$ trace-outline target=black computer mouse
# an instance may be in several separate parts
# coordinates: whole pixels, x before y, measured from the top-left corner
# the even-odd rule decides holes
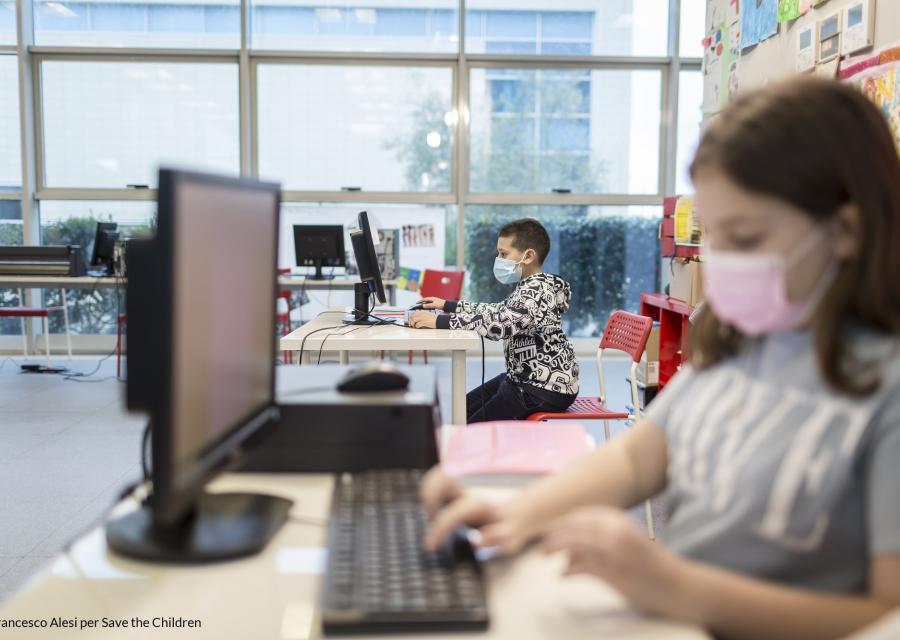
[[[409,384],[409,377],[392,364],[384,363],[372,363],[354,369],[347,373],[337,384],[338,391],[345,392],[373,392],[407,390]]]
[[[459,562],[469,562],[474,561],[474,551],[470,539],[471,528],[463,526],[453,531],[437,549],[436,554],[441,565],[447,568],[451,568]]]
[[[424,307],[420,302],[409,307],[408,311],[424,310]]]

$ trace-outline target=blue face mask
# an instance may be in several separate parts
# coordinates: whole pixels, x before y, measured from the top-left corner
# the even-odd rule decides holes
[[[501,283],[505,285],[510,285],[515,284],[521,279],[522,273],[522,268],[521,264],[509,259],[498,257],[495,260],[493,271],[496,279]]]

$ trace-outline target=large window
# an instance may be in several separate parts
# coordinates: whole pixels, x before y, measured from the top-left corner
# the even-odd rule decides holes
[[[23,240],[21,206],[19,200],[10,200],[0,199],[0,245],[21,245]],[[0,335],[21,334],[21,320],[16,318],[0,318]],[[0,307],[22,304],[16,289],[0,288]]]
[[[414,271],[435,267],[465,268],[469,297],[496,301],[504,292],[491,275],[497,227],[512,217],[535,216],[548,226],[555,247],[547,266],[569,280],[573,288],[572,308],[565,321],[572,336],[595,336],[611,308],[636,308],[639,292],[657,288],[656,224],[664,196],[692,190],[686,171],[699,136],[702,76],[700,70],[705,1],[681,0],[678,15],[669,14],[671,0],[466,0],[464,15],[457,0],[33,0],[35,11],[22,13],[24,30],[33,32],[35,46],[22,68],[36,84],[18,82],[16,2],[0,2],[0,243],[21,243],[24,226],[38,230],[42,242],[90,245],[97,220],[116,220],[128,236],[153,226],[158,167],[168,165],[277,181],[283,186],[281,266],[294,268],[293,224],[351,224],[360,210],[369,211],[377,226],[397,239],[396,267]],[[111,290],[73,292],[73,329],[80,333],[112,333],[117,301]],[[328,306],[352,305],[350,293],[297,291],[296,301],[306,300],[296,321]],[[36,131],[20,132],[20,108],[33,105]],[[399,292],[398,304],[410,302],[417,294]],[[22,194],[22,176],[38,177]],[[23,169],[20,140],[29,141]]]
[[[681,0],[680,33],[680,56],[691,58],[700,58],[703,54],[702,40],[705,32],[705,24],[706,0]]]
[[[20,144],[17,57],[13,55],[0,55],[0,138],[3,142],[0,148],[0,191],[19,191],[21,186],[21,165]]]
[[[240,45],[240,10],[238,0],[170,0],[143,2],[132,0],[106,0],[71,2],[55,0],[34,0],[35,42],[40,45],[61,46],[215,48],[237,49]]]
[[[688,174],[689,166],[693,158],[699,138],[702,119],[702,103],[703,79],[700,71],[681,71],[679,79],[679,91],[680,99],[678,107],[678,125],[677,132],[678,140],[676,160],[676,193],[681,194],[687,194],[692,192],[693,188]]]
[[[174,164],[234,174],[239,173],[238,98],[237,65],[192,63],[47,61],[42,64],[42,79],[45,185],[51,187],[113,188],[124,189],[134,185],[155,187],[158,166],[165,164]]]
[[[16,26],[16,9],[15,2],[8,0],[2,0],[0,3],[0,45],[7,44],[15,44],[17,31]]]
[[[41,240],[43,244],[62,245],[75,245],[81,247],[86,261],[90,260],[97,222],[117,222],[121,240],[149,235],[155,225],[156,202],[117,201],[41,201]],[[67,292],[71,331],[77,334],[115,334],[117,329],[116,318],[118,313],[123,312],[122,299],[124,292],[121,288],[95,288],[91,289],[72,289]],[[63,331],[63,319],[50,315],[51,332]],[[58,290],[51,289],[46,292],[47,304],[60,304]]]
[[[347,3],[311,2],[300,0],[252,0],[252,47],[260,49],[326,51],[454,53],[458,50],[458,3],[452,0],[422,0],[409,2],[375,1],[360,1]]]
[[[466,49],[469,53],[546,55],[661,56],[666,55],[668,22],[668,0],[546,0],[521,4],[511,3],[500,0],[471,0],[466,3]]]
[[[505,222],[525,216],[538,219],[547,229],[551,239],[551,250],[543,269],[561,276],[569,282],[572,292],[569,311],[564,317],[564,328],[571,337],[597,336],[612,310],[623,309],[637,312],[640,292],[656,290],[659,275],[658,244],[658,224],[661,213],[661,207],[476,206],[467,208],[465,222],[466,297],[473,300],[498,301],[509,294],[510,288],[498,283],[491,272],[496,253],[497,230]]]
[[[454,111],[452,103],[452,70],[447,67],[415,67],[261,64],[257,70],[258,84],[259,172],[262,177],[279,179],[288,190],[439,191],[449,192],[451,184],[451,127]]]
[[[21,203],[17,200],[0,199],[0,245],[19,245],[23,243]]]
[[[473,69],[471,76],[471,189],[477,192],[548,192],[553,191],[649,194],[658,192],[661,72],[652,70],[637,71],[506,68]]]

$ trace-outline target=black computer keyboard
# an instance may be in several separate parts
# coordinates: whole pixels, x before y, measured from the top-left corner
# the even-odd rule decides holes
[[[323,632],[330,635],[438,631],[484,630],[488,623],[485,588],[480,566],[470,546],[457,540],[454,554],[425,552],[421,545],[428,524],[419,497],[419,488],[423,472],[418,470],[383,470],[340,475],[336,482],[328,534],[328,565],[322,601]]]

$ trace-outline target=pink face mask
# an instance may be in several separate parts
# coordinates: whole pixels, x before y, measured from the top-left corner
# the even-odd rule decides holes
[[[760,254],[706,250],[702,271],[706,297],[718,319],[733,326],[745,335],[756,336],[787,331],[798,328],[810,318],[821,297],[830,284],[836,271],[834,263],[825,271],[809,296],[802,301],[790,302],[787,293],[787,275],[791,266],[806,255],[824,234],[818,230],[794,248],[787,257],[777,254]]]

